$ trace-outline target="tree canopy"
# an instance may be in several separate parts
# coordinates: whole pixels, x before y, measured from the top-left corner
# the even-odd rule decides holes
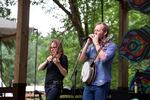
[[[36,77],[35,74],[35,70],[40,63],[45,60],[49,53],[48,52],[48,45],[51,40],[55,38],[58,38],[63,39],[63,45],[65,53],[68,57],[69,61],[69,66],[68,75],[65,79],[64,81],[64,85],[67,85],[71,87],[74,83],[74,76],[72,76],[77,58],[84,43],[82,39],[89,34],[93,32],[93,30],[95,23],[99,21],[103,21],[107,23],[110,27],[110,33],[114,34],[114,40],[113,40],[118,46],[119,47],[120,44],[118,40],[119,30],[119,1],[115,0],[104,0],[106,1],[100,0],[53,0],[53,1],[66,15],[63,19],[62,23],[63,23],[66,30],[63,37],[60,34],[61,32],[58,31],[54,28],[52,32],[48,36],[44,37],[39,32],[38,35],[38,41],[37,40],[37,36],[34,32],[30,33],[29,43],[28,58],[28,62],[27,69],[28,67],[27,76],[27,85],[31,85],[35,83],[35,77],[36,79],[36,84],[41,85],[45,84],[44,83],[45,77],[45,71],[41,72],[42,71],[37,71]],[[1,56],[2,56],[1,60],[7,60],[8,64],[4,63],[3,64],[3,68],[2,72],[6,83],[7,83],[8,86],[11,79],[12,81],[13,77],[14,60],[15,54],[14,55],[15,49],[15,42],[14,45],[14,49],[11,49],[11,52],[7,51],[5,47],[5,45],[1,45],[2,47],[2,52]],[[139,28],[142,26],[150,23],[150,19],[149,15],[146,15],[138,11],[137,11],[130,9],[129,14],[128,16],[129,20],[128,30],[135,28]],[[113,64],[113,68],[112,72],[113,76],[112,84],[111,88],[115,88],[117,87],[118,75],[118,59],[119,55],[118,52],[118,48]],[[30,3],[38,6],[39,5],[44,5],[42,6],[46,8],[44,9],[51,12],[48,13],[52,14],[55,9],[54,7],[53,10],[47,2],[47,0],[39,0],[37,3],[36,0],[35,0]],[[4,4],[0,2],[0,16],[3,17],[9,18],[10,13],[11,15],[11,10],[7,8],[7,3],[4,7],[5,2]],[[77,64],[77,87],[82,87],[82,83],[80,79],[80,73],[82,65],[83,64]],[[130,63],[129,70],[129,82],[136,70],[135,66],[138,66],[134,63]],[[148,61],[144,61],[137,65],[140,66],[144,69],[149,63]],[[35,63],[36,59],[36,49],[37,49],[37,59],[37,63]],[[16,3],[11,0],[8,4],[14,3]],[[37,42],[38,42],[38,48],[35,47]],[[9,76],[9,78],[5,78],[5,76]],[[8,1],[10,0],[5,0]]]

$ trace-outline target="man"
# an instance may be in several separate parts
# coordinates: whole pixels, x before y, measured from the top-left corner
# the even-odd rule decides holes
[[[112,63],[115,53],[116,46],[113,42],[109,41],[108,42],[104,44],[104,42],[102,41],[106,40],[107,36],[108,36],[109,32],[108,26],[104,23],[102,23],[98,22],[95,27],[94,30],[94,34],[90,34],[88,39],[84,46],[79,59],[80,62],[89,61],[90,59],[94,59],[94,63],[96,68],[96,76],[94,80],[89,84],[85,84],[83,95],[83,100],[106,100],[108,93],[110,85],[111,79],[111,71]],[[103,44],[103,48],[102,46]]]

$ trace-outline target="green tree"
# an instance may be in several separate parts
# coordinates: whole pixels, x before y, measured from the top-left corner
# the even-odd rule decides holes
[[[33,33],[30,37],[29,44],[29,55],[28,59],[29,59],[28,63],[27,84],[32,85],[34,82],[34,68],[38,66],[48,55],[49,54],[48,49],[48,45],[51,40],[55,38],[59,38],[62,39],[63,37],[63,44],[65,53],[68,57],[69,61],[69,65],[68,76],[64,79],[64,84],[69,86],[71,87],[74,81],[74,80],[71,79],[77,57],[84,43],[83,44],[82,38],[93,32],[94,24],[98,21],[102,21],[107,22],[110,26],[110,31],[114,36],[114,41],[118,46],[118,48],[120,44],[118,40],[119,28],[119,2],[116,0],[107,0],[102,2],[102,0],[93,0],[95,1],[87,0],[57,0],[53,0],[53,1],[59,8],[60,9],[65,12],[66,15],[63,19],[62,23],[64,23],[64,28],[72,27],[70,29],[66,31],[64,36],[58,35],[62,32],[58,32],[55,28],[49,35],[50,36],[44,37],[39,34],[38,45],[37,61],[37,65],[35,65],[35,49],[36,37]],[[149,16],[142,13],[134,10],[130,10],[129,13],[128,18],[129,16],[129,22],[128,29],[139,28],[143,26],[144,25],[149,25],[150,21],[150,17]],[[119,56],[118,52],[119,50],[117,47],[117,50],[115,58],[113,64],[113,72],[112,70],[113,77],[112,84],[112,88],[116,88],[117,87],[118,77],[118,61]],[[45,9],[50,11],[49,13],[53,14],[53,11],[57,9],[55,8],[51,9],[49,3],[48,5],[46,0],[39,0],[37,3],[36,0],[32,0],[31,4],[41,5],[46,8]],[[44,84],[45,76],[45,71],[43,72],[37,71],[37,84]],[[80,79],[80,73],[82,66],[82,64],[78,64],[77,67],[77,87],[82,87],[82,83]],[[136,64],[130,63],[129,68],[129,76],[133,76],[134,72],[133,68],[135,68]],[[144,61],[139,64],[143,69],[148,63]],[[4,14],[0,13],[1,16],[8,15],[10,14]],[[129,77],[129,83],[130,81],[132,77]]]
[[[1,75],[0,75],[5,85],[8,86],[10,85],[11,81],[12,80],[14,75],[13,76],[14,72],[13,74],[14,67],[15,53],[14,54],[15,50],[14,45],[15,41],[14,40],[10,40],[4,41],[2,39],[1,43],[0,47],[1,45],[1,53],[0,55],[1,59],[0,57],[1,63],[1,68],[0,66]]]

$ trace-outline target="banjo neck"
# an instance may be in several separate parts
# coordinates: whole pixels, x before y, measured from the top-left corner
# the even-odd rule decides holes
[[[96,55],[93,59],[93,63],[94,61],[97,57],[99,52],[104,48],[102,47],[105,47],[108,42],[109,44],[109,41],[113,38],[113,34],[109,34],[111,35],[109,36],[103,40],[101,41],[100,46],[97,52],[96,51]]]

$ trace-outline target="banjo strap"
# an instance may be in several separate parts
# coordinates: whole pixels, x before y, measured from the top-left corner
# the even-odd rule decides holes
[[[109,34],[111,35],[105,39],[100,43],[100,47],[96,53],[96,55],[93,59],[93,63],[94,62],[96,58],[97,58],[99,53],[102,49],[104,46],[105,48],[106,43],[107,43],[113,38],[113,34]],[[95,46],[95,48],[96,48],[96,47]]]

